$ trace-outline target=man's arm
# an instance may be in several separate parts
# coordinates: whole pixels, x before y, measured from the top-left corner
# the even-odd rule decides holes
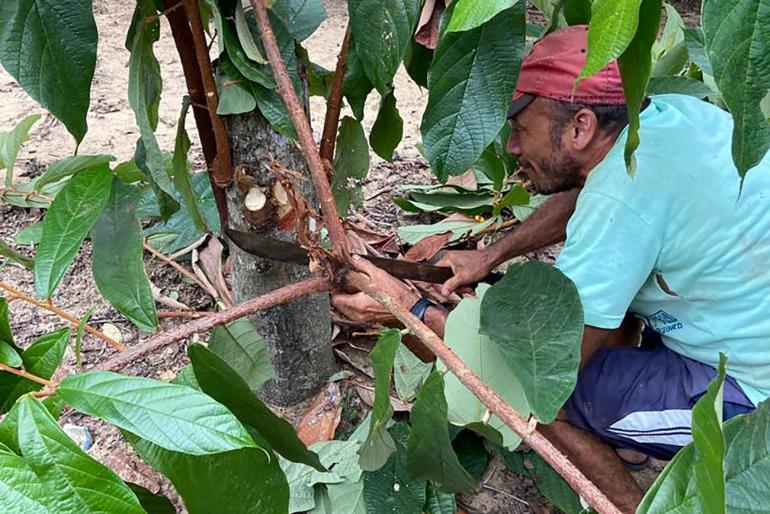
[[[580,190],[576,189],[552,195],[545,203],[517,228],[494,244],[483,250],[459,251],[449,252],[436,264],[452,268],[454,276],[445,283],[442,292],[446,295],[461,286],[478,282],[488,275],[493,268],[514,257],[562,241],[566,238],[566,225],[574,210]]]

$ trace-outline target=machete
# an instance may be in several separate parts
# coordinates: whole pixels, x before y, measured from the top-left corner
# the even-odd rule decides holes
[[[294,243],[272,239],[253,233],[231,229],[227,229],[226,233],[232,242],[247,253],[268,259],[284,262],[307,265],[309,261],[308,251]],[[435,283],[443,283],[453,276],[451,268],[431,265],[422,263],[365,255],[360,255],[379,267],[397,278]],[[492,284],[498,281],[503,277],[502,273],[493,272],[483,280]]]

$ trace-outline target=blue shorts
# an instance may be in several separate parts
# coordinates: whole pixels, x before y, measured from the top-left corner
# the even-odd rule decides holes
[[[691,409],[716,375],[716,370],[712,367],[682,356],[665,347],[656,333],[646,329],[641,347],[631,348],[603,349],[597,351],[579,374],[576,388],[564,408],[572,425],[596,434],[613,447],[635,450],[659,459],[670,460],[677,451],[691,442]],[[755,407],[734,379],[728,376],[724,384],[724,420],[753,411]]]

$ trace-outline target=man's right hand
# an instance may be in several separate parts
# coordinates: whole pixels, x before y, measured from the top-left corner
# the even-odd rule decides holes
[[[494,264],[484,250],[468,250],[464,251],[449,251],[436,265],[451,268],[454,274],[453,277],[446,281],[442,287],[442,294],[447,296],[459,288],[466,285],[474,284],[484,279],[494,269]]]

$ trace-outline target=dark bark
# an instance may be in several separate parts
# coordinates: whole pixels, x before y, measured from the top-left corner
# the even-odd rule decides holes
[[[251,318],[267,345],[269,354],[276,372],[276,377],[265,384],[260,392],[269,402],[281,405],[293,404],[312,396],[334,371],[335,366],[331,345],[331,320],[328,294],[317,294],[260,312]],[[257,111],[248,114],[232,116],[228,123],[234,167],[240,167],[260,184],[270,199],[275,176],[266,166],[271,156],[290,169],[298,171],[304,175],[309,174],[301,153],[294,143],[274,131]],[[242,251],[234,245],[230,245],[233,258],[233,288],[236,300],[240,302],[281,286],[310,277],[307,267],[257,258]],[[243,205],[244,193],[239,191],[237,181],[227,192],[230,217],[229,226],[236,229],[250,230],[243,218]],[[277,229],[273,223],[259,231],[262,235],[283,240],[296,241],[295,233]],[[297,185],[298,191],[313,205],[317,205],[311,181],[307,180]]]

